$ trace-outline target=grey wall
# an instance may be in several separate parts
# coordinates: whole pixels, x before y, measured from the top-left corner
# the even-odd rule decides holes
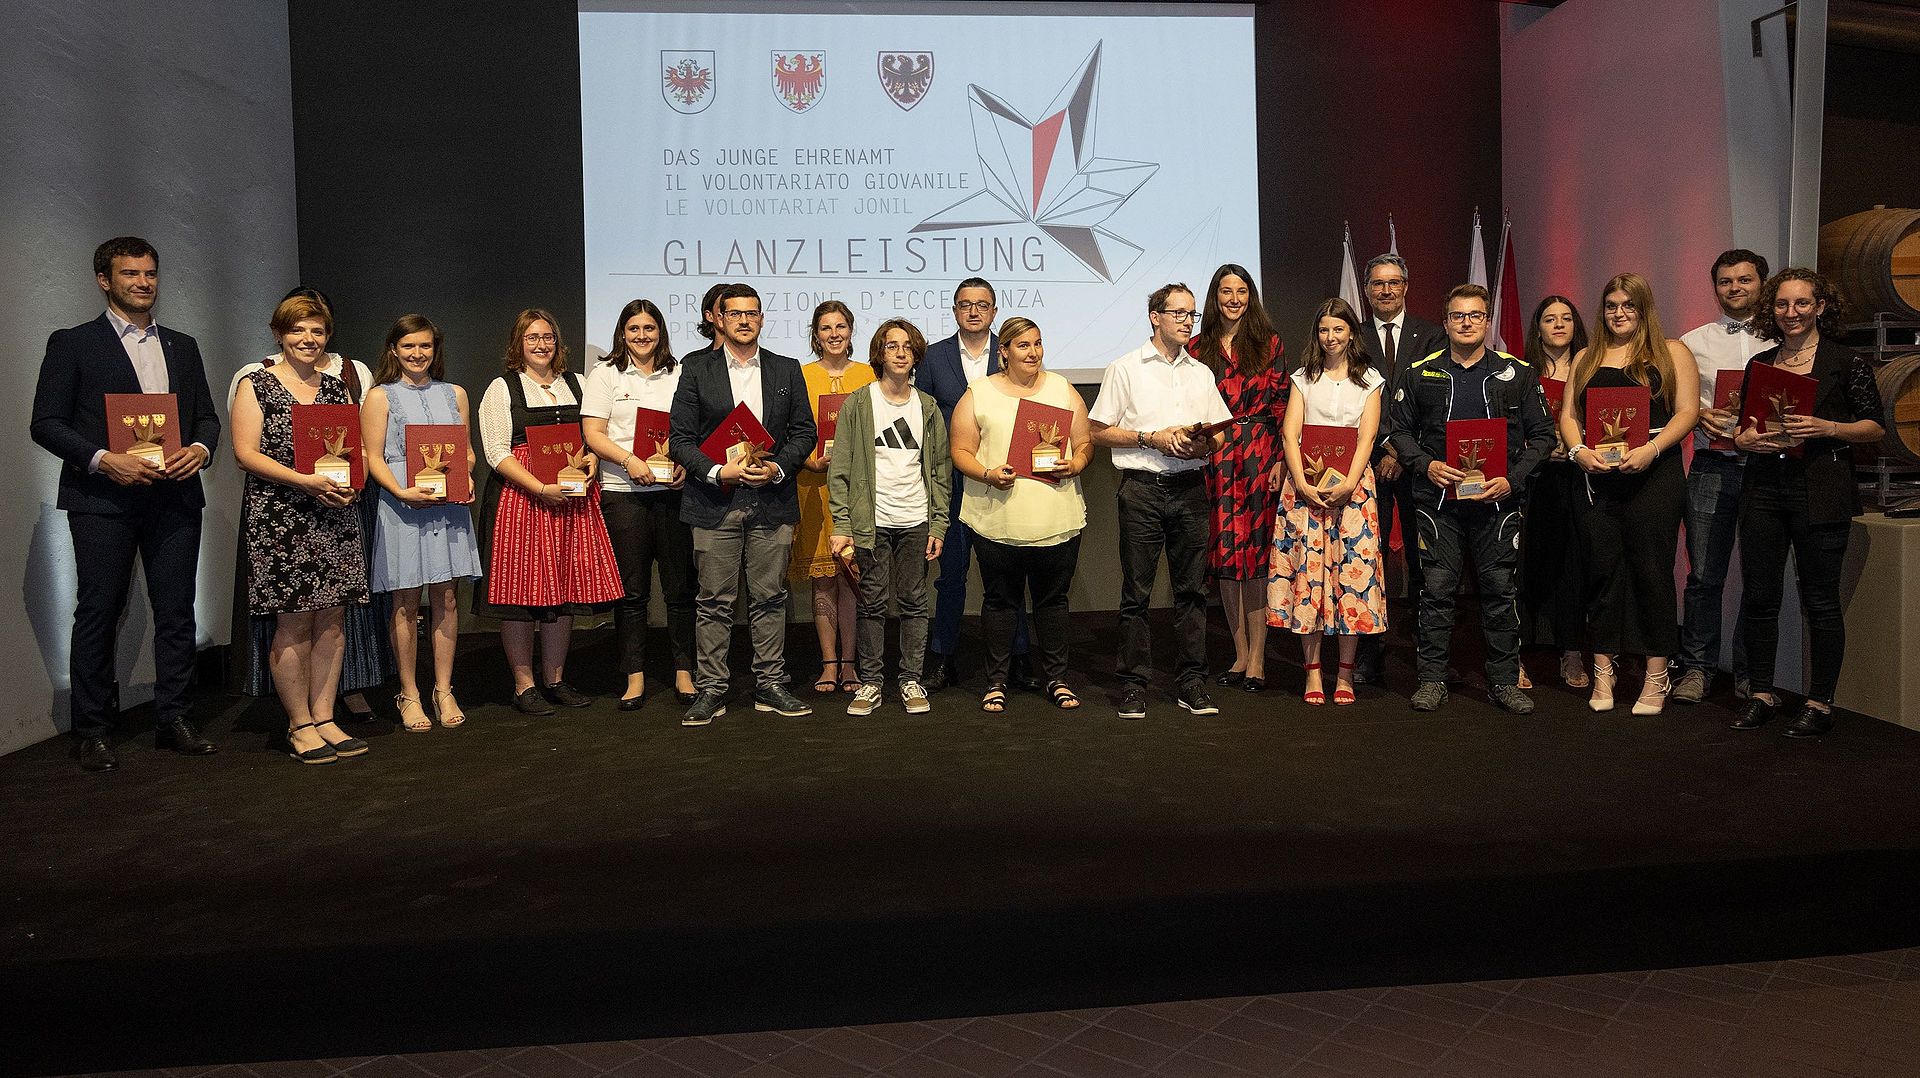
[[[161,251],[160,322],[198,337],[214,385],[225,385],[225,372],[272,349],[264,323],[297,272],[295,189],[286,13],[282,4],[184,0],[146,6],[104,0],[13,0],[0,50],[7,87],[0,106],[0,328],[16,390],[0,401],[0,451],[12,465],[13,493],[0,520],[0,648],[11,660],[9,707],[0,710],[0,753],[67,729],[67,655],[74,593],[71,546],[64,514],[54,508],[59,463],[27,439],[32,386],[49,332],[93,318],[104,308],[89,265],[94,246],[113,235],[141,234]],[[209,476],[198,610],[201,646],[227,640],[238,488],[237,472],[224,440]],[[150,619],[143,600],[136,598],[121,631],[122,702],[130,704],[151,698]]]

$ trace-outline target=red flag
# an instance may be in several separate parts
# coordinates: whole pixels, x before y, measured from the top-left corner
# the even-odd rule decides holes
[[[1510,220],[1503,212],[1502,238],[1494,291],[1492,348],[1517,356],[1527,337],[1520,305]]]

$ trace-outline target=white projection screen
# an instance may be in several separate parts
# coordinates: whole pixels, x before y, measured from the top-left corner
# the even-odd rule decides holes
[[[667,316],[676,354],[703,344],[695,332],[701,295],[716,282],[746,281],[762,293],[765,347],[805,358],[808,320],[816,303],[839,298],[856,313],[856,358],[881,320],[907,317],[932,341],[952,334],[951,291],[960,280],[979,275],[997,286],[1000,318],[1023,314],[1042,326],[1049,369],[1093,383],[1106,363],[1146,341],[1145,297],[1162,283],[1182,280],[1201,292],[1218,264],[1234,261],[1259,274],[1252,6],[944,3],[688,4],[582,2],[579,12],[588,344],[595,355],[609,346],[619,309],[632,298],[652,298]]]

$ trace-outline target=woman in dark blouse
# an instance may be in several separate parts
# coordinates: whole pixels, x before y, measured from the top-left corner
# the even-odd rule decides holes
[[[1767,280],[1755,308],[1754,332],[1779,344],[1750,360],[1746,382],[1757,365],[1766,363],[1816,380],[1811,414],[1789,414],[1784,433],[1767,434],[1751,423],[1736,433],[1735,446],[1748,453],[1739,527],[1744,579],[1742,620],[1746,635],[1752,692],[1746,711],[1730,725],[1736,729],[1757,729],[1775,717],[1781,704],[1773,683],[1787,554],[1790,548],[1811,647],[1811,680],[1803,708],[1784,731],[1789,737],[1819,736],[1832,728],[1832,702],[1844,656],[1845,638],[1839,583],[1853,518],[1862,508],[1854,478],[1850,443],[1870,443],[1883,438],[1883,404],[1870,363],[1834,339],[1841,321],[1840,300],[1826,277],[1806,268],[1790,268]]]

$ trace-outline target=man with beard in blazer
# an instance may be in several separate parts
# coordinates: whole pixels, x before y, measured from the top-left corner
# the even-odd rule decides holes
[[[1406,265],[1399,255],[1388,253],[1371,258],[1365,269],[1366,299],[1372,315],[1360,326],[1363,342],[1390,387],[1399,369],[1449,346],[1443,329],[1409,315],[1405,307],[1410,282]],[[1403,552],[1409,599],[1417,601],[1423,580],[1413,541],[1413,478],[1404,471],[1388,438],[1392,430],[1387,409],[1383,409],[1378,443],[1372,457],[1378,488],[1379,535],[1383,548],[1388,544],[1397,510],[1403,533]],[[1355,682],[1379,684],[1383,682],[1383,634],[1362,636],[1356,657]]]
[[[759,293],[747,284],[734,284],[721,293],[715,351],[686,357],[672,405],[669,452],[689,475],[682,501],[682,520],[692,527],[698,578],[695,633],[698,694],[681,721],[684,726],[704,726],[724,713],[729,680],[728,655],[738,589],[744,576],[754,657],[755,709],[795,718],[811,714],[811,708],[788,690],[784,666],[786,578],[793,528],[800,518],[794,477],[815,446],[816,429],[799,363],[759,347],[763,315]],[[773,440],[764,460],[753,464],[709,457],[701,446],[740,402],[745,404]]]
[[[114,666],[118,623],[126,605],[135,557],[142,561],[154,623],[154,699],[158,746],[197,757],[218,751],[188,723],[189,685],[198,637],[194,609],[204,493],[199,476],[219,441],[220,426],[195,338],[157,324],[153,315],[160,280],[157,250],[139,237],[119,237],[98,247],[92,265],[108,309],[93,321],[51,334],[37,381],[30,431],[31,439],[63,460],[57,506],[66,511],[75,551],[77,598],[70,648],[71,724],[81,768],[101,773],[119,766],[107,739],[117,722],[118,702]],[[110,393],[175,395],[183,447],[158,464],[127,453],[110,452],[105,396]]]
[[[953,309],[958,332],[930,345],[914,376],[916,387],[934,398],[949,426],[955,407],[972,382],[1001,371],[997,337],[992,331],[997,302],[994,288],[987,280],[976,277],[964,280],[955,288]],[[966,599],[972,532],[957,516],[965,477],[955,467],[950,504],[954,507],[940,557],[940,573],[936,586],[936,610],[929,637],[923,686],[930,694],[959,681],[956,656]],[[1028,657],[1026,612],[1018,610],[1011,668],[1011,683],[1030,690],[1039,688]]]

